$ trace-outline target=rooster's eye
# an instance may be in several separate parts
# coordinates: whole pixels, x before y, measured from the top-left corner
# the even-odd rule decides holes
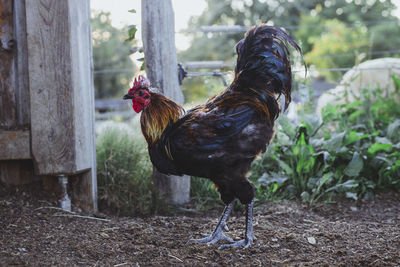
[[[147,99],[151,96],[148,95],[145,95],[144,98]]]

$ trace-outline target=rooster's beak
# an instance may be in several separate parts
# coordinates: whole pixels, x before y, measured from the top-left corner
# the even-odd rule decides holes
[[[124,95],[123,98],[124,100],[131,99],[134,97],[132,95],[128,93],[129,94]]]

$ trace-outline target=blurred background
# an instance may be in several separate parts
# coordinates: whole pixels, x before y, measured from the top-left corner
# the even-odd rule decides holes
[[[284,27],[299,43],[303,50],[305,60],[310,70],[307,77],[316,91],[334,88],[348,69],[370,59],[385,57],[399,57],[400,53],[399,0],[316,0],[294,1],[272,0],[194,0],[190,1],[172,0],[175,16],[176,42],[179,63],[198,61],[221,61],[226,62],[217,70],[225,73],[228,80],[235,60],[235,45],[242,37],[247,28],[253,25],[263,23]],[[143,54],[133,50],[141,48],[141,0],[120,0],[117,4],[104,0],[91,0],[95,74],[96,99],[111,98],[119,98],[125,91],[135,74],[140,70]],[[185,96],[186,103],[199,103],[224,88],[220,77],[206,76],[185,79],[181,87]],[[130,25],[136,25],[137,31],[134,41],[126,41]],[[237,27],[227,27],[219,32],[206,27],[215,25],[234,26],[246,26],[241,28]],[[300,77],[304,77],[299,59],[298,63],[295,71],[301,72]],[[133,8],[137,13],[127,12]]]

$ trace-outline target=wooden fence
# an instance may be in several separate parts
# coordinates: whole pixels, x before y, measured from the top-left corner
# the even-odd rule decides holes
[[[65,174],[70,177],[72,199],[81,206],[97,210],[97,197],[94,128],[94,98],[92,66],[92,53],[90,27],[90,11],[89,0],[0,0],[0,116],[0,181],[7,184],[27,183],[36,180],[46,181],[45,177],[54,177]]]

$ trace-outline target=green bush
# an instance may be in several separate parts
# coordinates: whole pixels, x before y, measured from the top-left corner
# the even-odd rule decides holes
[[[400,119],[399,89],[390,97],[384,97],[383,90],[378,88],[374,90],[364,90],[362,98],[354,102],[337,106],[330,105],[326,106],[322,113],[322,124],[315,115],[302,115],[302,124],[296,128],[284,115],[279,120],[279,129],[276,137],[265,154],[252,165],[252,180],[258,185],[258,192],[261,198],[286,197],[290,198],[299,197],[304,201],[312,204],[321,199],[330,200],[334,197],[341,196],[354,199],[374,197],[374,192],[391,189],[400,190]],[[394,77],[395,83],[399,80]]]
[[[96,143],[98,188],[99,202],[100,209],[105,209],[123,214],[147,214],[155,212],[157,205],[153,188],[151,163],[148,156],[145,142],[136,138],[131,134],[115,128],[108,128],[97,137]]]

